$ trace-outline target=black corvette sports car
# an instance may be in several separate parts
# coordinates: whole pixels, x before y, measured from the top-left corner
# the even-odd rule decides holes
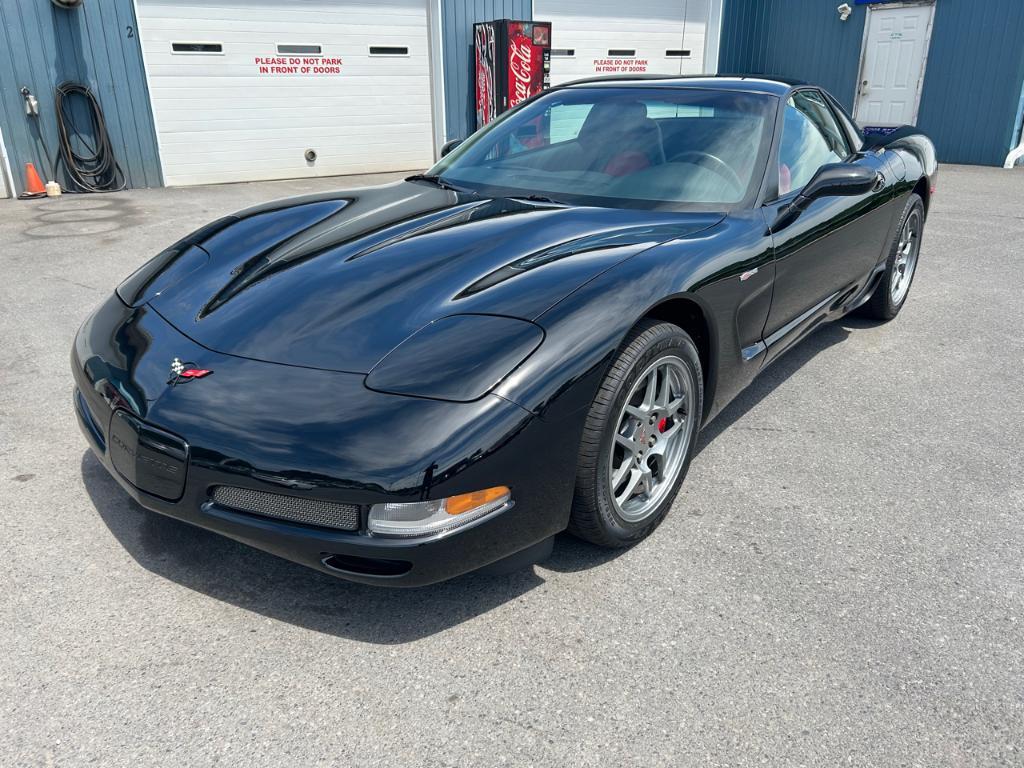
[[[450,142],[430,172],[380,187],[305,196],[254,208],[212,223],[165,250],[128,278],[79,330],[72,353],[77,417],[92,449],[127,492],[145,506],[323,571],[371,584],[422,585],[493,564],[526,563],[541,557],[555,534],[566,529],[601,546],[628,546],[650,533],[666,515],[687,471],[700,428],[777,357],[821,323],[857,309],[883,321],[898,314],[912,284],[937,166],[931,141],[910,127],[866,138],[838,103],[820,88],[765,78],[667,78],[587,80],[543,92],[460,143]]]

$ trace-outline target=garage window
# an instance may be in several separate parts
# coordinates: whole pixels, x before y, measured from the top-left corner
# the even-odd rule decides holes
[[[407,46],[369,46],[369,54],[372,56],[409,56],[409,50]]]
[[[575,49],[551,49],[551,56],[554,57],[566,57],[566,58],[575,56]]]
[[[611,57],[623,58],[624,57],[634,57],[636,53],[635,49],[608,49],[608,56]]]
[[[691,55],[691,50],[687,49],[670,49],[665,52],[665,57],[672,57],[689,58]]]
[[[172,53],[176,54],[223,55],[223,46],[221,43],[203,42],[172,42],[171,47]]]
[[[298,55],[317,56],[322,55],[322,46],[309,44],[277,44],[277,50],[278,54],[293,55]]]

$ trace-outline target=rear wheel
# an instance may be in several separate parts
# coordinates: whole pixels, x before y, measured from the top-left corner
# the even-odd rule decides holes
[[[862,312],[868,316],[878,320],[887,321],[893,319],[899,312],[906,301],[916,270],[923,232],[924,216],[924,207],[921,197],[915,193],[910,196],[904,210],[897,236],[891,247],[885,270],[881,279],[870,299],[862,308]]]
[[[693,341],[680,327],[667,323],[645,319],[632,330],[609,371],[588,414],[581,444],[570,529],[575,535],[603,546],[624,547],[639,541],[655,529],[667,513],[686,474],[695,446],[703,405],[703,380],[699,355]]]

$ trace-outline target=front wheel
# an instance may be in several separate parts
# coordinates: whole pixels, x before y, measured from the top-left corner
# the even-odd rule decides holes
[[[694,451],[703,407],[703,381],[700,358],[694,342],[679,326],[647,319],[632,329],[600,388],[586,419],[579,457],[570,531],[588,541],[608,547],[627,547],[653,532],[667,513],[684,478]]]
[[[922,198],[915,193],[910,196],[904,210],[897,236],[891,247],[883,275],[871,297],[862,309],[864,314],[878,320],[887,321],[896,317],[906,301],[916,270],[923,232],[924,218],[924,208]]]

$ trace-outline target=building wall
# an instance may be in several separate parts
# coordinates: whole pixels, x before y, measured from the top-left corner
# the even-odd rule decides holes
[[[1001,165],[1014,140],[1014,124],[1018,115],[1024,71],[1024,2],[1020,0],[937,0],[934,22],[917,124],[935,141],[942,162]],[[825,87],[851,111],[856,91],[867,6],[857,4],[846,23],[839,20],[834,0],[725,0],[719,64],[719,72],[770,74],[812,81]]]
[[[841,22],[836,11],[837,2],[829,0],[724,0],[718,71],[723,74],[742,73],[774,75],[812,81],[824,87],[848,109],[852,110],[856,87],[865,17],[865,7],[857,6],[847,22]]]
[[[1021,0],[937,0],[930,52],[928,57],[918,123],[936,143],[941,161],[1002,166],[1009,149],[1016,144],[1013,135],[1024,79],[1024,4]]]
[[[445,139],[466,137],[475,129],[475,115],[472,98],[474,88],[473,26],[475,22],[504,19],[532,20],[532,0],[441,0],[442,65],[445,95]]]
[[[117,159],[131,187],[161,186],[161,177],[149,99],[138,41],[137,27],[131,0],[87,0],[79,9],[60,9],[47,0],[0,0],[0,125],[11,163],[17,192],[23,191],[25,162],[34,162],[41,176],[48,176],[50,165],[36,131],[35,120],[26,116],[20,89],[26,85],[39,100],[41,116],[38,125],[55,163],[58,147],[54,97],[55,86],[68,80],[85,84],[93,90],[102,107]],[[63,183],[66,179],[58,168],[57,177]]]

